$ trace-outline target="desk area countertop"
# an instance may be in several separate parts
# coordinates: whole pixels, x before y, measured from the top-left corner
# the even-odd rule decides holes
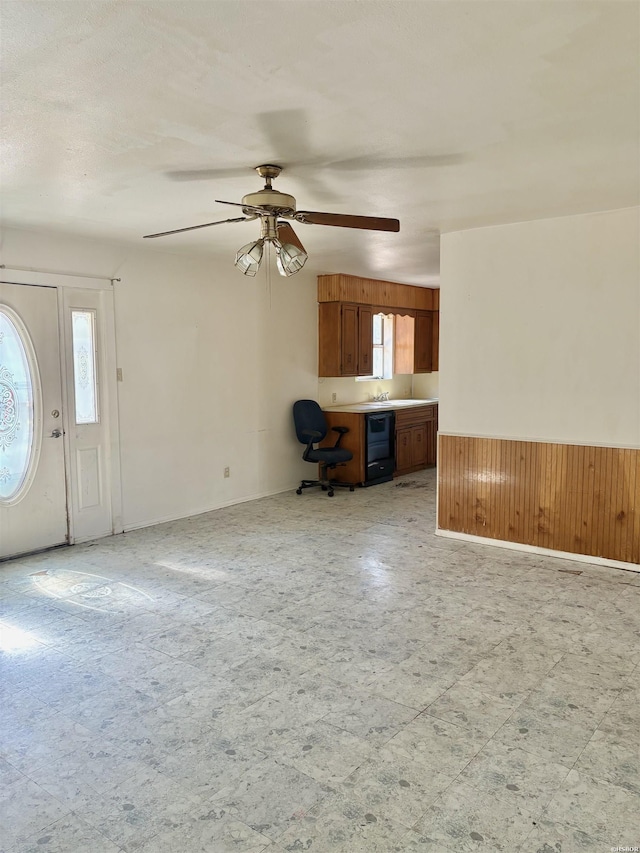
[[[438,398],[432,399],[403,399],[354,403],[347,405],[323,407],[323,411],[327,412],[346,413],[359,413],[364,414],[382,411],[390,411],[418,407],[438,403]]]

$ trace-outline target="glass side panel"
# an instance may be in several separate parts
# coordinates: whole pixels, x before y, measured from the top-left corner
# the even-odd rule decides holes
[[[373,351],[373,368],[372,373],[374,377],[382,378],[384,374],[384,348],[381,346],[374,346]]]
[[[373,316],[373,345],[381,345],[383,342],[383,315],[379,314]]]
[[[95,311],[72,310],[72,337],[74,372],[75,408],[75,420],[77,424],[90,424],[98,422],[95,345]]]
[[[18,494],[28,473],[34,446],[34,399],[31,369],[21,334],[9,315],[0,306],[0,502],[11,500]]]

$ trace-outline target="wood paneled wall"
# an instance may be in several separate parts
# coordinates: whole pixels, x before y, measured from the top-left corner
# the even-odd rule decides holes
[[[426,288],[381,280],[375,280],[344,274],[318,275],[318,302],[346,302],[394,308],[406,308],[418,310],[439,310],[439,293],[437,289]]]
[[[439,487],[438,525],[442,529],[562,551],[640,564],[640,450],[630,449],[440,435],[439,439],[438,462]]]

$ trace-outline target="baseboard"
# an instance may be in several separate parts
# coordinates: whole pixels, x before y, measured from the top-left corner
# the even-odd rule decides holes
[[[435,534],[444,538],[450,538],[472,543],[491,546],[566,560],[574,562],[580,562],[619,569],[640,574],[640,565],[633,563],[624,562],[569,552],[555,550],[497,539],[492,539],[475,535],[446,530],[437,528]]]
[[[205,508],[200,508],[186,513],[168,516],[158,517],[154,519],[135,522],[124,526],[123,532],[128,532],[170,522],[198,516],[210,512],[230,506],[280,494],[294,490],[296,485],[273,491],[268,491],[247,496],[215,504]]]

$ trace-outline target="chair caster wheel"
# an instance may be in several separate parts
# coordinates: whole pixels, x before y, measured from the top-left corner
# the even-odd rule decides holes
[[[328,494],[329,497],[333,497],[334,495],[334,491],[329,489]]]
[[[321,488],[323,491],[327,491],[328,489],[328,487],[324,485],[322,485]]]
[[[295,490],[297,495],[301,495],[302,494],[302,490],[303,489],[299,488]]]
[[[354,486],[350,486],[349,490],[350,492],[354,492]]]

